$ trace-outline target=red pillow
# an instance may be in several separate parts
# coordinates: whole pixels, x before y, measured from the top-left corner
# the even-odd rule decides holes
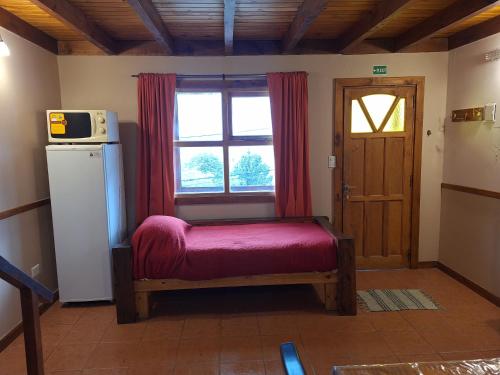
[[[166,267],[172,271],[184,260],[186,249],[185,234],[192,226],[180,219],[169,216],[154,215],[147,218],[137,229],[132,238],[134,273],[135,279],[150,278],[155,278],[157,274],[161,274],[162,270]],[[153,260],[155,262],[144,262],[146,258]]]

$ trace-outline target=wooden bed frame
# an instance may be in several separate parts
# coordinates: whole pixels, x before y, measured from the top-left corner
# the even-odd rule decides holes
[[[191,281],[176,279],[159,279],[133,280],[132,265],[132,249],[130,244],[123,244],[113,248],[112,253],[114,277],[114,290],[116,306],[117,320],[119,324],[135,322],[137,318],[148,319],[150,312],[150,296],[152,292],[174,290],[226,287],[277,285],[304,284],[314,284],[324,304],[327,311],[337,310],[340,315],[357,315],[355,276],[355,258],[353,238],[337,232],[333,228],[327,217],[303,217],[299,218],[243,219],[200,221],[191,221],[191,225],[229,225],[274,222],[314,222],[320,225],[337,240],[337,270],[326,272],[316,272],[281,274],[271,274],[235,277],[196,281]]]

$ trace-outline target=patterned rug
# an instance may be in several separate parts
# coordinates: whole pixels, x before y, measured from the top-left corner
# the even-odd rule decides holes
[[[439,309],[438,305],[429,297],[419,289],[370,289],[357,291],[358,299],[359,303],[365,307],[371,312],[388,311],[413,310],[435,310]]]

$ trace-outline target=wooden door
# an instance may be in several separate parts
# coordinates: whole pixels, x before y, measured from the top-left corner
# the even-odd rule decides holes
[[[358,268],[395,268],[408,265],[410,252],[412,185],[414,146],[415,98],[416,91],[414,86],[372,86],[370,87],[348,87],[344,88],[343,107],[343,117],[342,204],[342,232],[354,236]]]

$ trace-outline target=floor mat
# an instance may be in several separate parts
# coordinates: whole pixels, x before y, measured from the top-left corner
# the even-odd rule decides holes
[[[372,312],[387,311],[414,310],[435,310],[439,309],[438,305],[420,289],[370,289],[357,291],[358,299],[359,303]]]

